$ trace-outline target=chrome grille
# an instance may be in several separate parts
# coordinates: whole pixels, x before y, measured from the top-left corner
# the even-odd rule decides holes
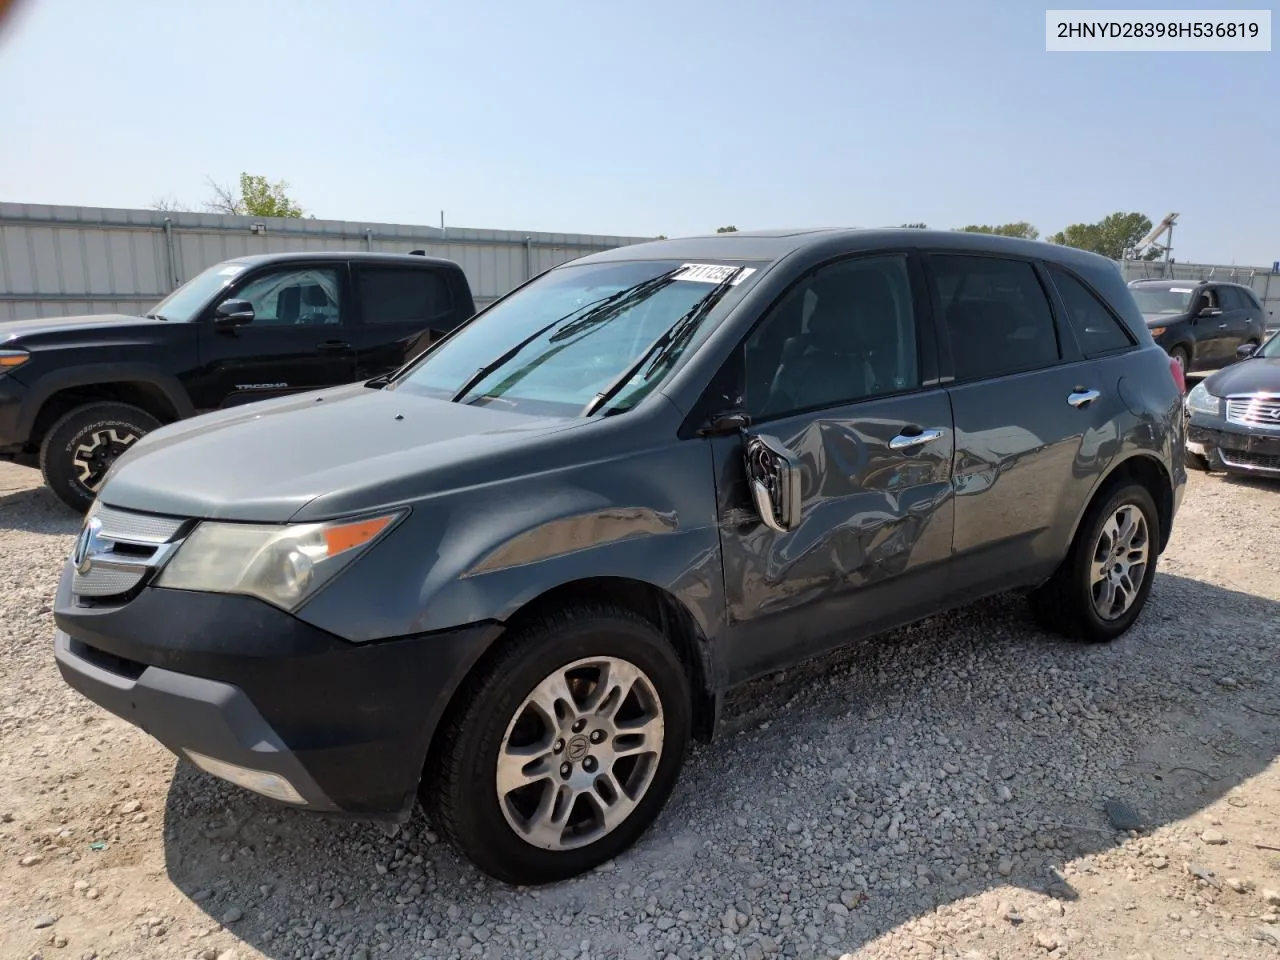
[[[178,537],[187,521],[183,519],[138,513],[102,506],[91,513],[77,541],[72,562],[77,564],[72,581],[72,593],[78,597],[100,599],[123,595],[137,587],[176,549]]]
[[[1226,417],[1229,422],[1247,426],[1259,426],[1280,428],[1280,396],[1272,395],[1228,396]]]

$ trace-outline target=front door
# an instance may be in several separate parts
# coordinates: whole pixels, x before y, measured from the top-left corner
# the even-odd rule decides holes
[[[729,381],[751,423],[741,434],[712,438],[729,629],[724,654],[731,684],[919,615],[918,599],[939,591],[951,551],[952,523],[950,476],[953,445],[950,407],[945,390],[931,382],[935,362],[931,339],[923,341],[915,307],[922,287],[918,269],[905,253],[848,259],[821,267],[801,280],[773,306],[731,359]]]
[[[331,262],[268,268],[248,274],[229,289],[220,300],[244,300],[253,305],[254,317],[250,323],[227,329],[215,327],[211,313],[202,320],[200,332],[200,371],[191,384],[191,393],[198,410],[207,410],[233,406],[257,400],[352,382],[357,379],[345,277],[347,264]]]

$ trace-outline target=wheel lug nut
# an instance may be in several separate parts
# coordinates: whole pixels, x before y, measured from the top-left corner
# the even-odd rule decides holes
[[[595,759],[589,756],[583,760],[583,768],[588,772],[594,772],[597,765]]]
[[[553,749],[555,753],[559,754],[564,750],[565,744],[563,739],[557,739],[554,744]]]
[[[571,774],[572,768],[570,764],[566,762],[561,765],[560,770],[561,776],[567,778]]]
[[[573,724],[572,728],[573,732],[577,733],[582,731],[585,727],[586,723],[585,719],[579,719]]]
[[[591,742],[597,744],[603,741],[605,737],[603,730],[596,730],[591,733],[590,738]]]

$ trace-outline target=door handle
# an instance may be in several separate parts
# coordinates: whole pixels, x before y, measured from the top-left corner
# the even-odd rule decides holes
[[[1226,329],[1228,326],[1228,324],[1224,322],[1225,323],[1220,323],[1218,326],[1219,329]]]
[[[907,449],[935,441],[943,436],[945,431],[939,428],[929,428],[913,434],[900,433],[889,441],[889,448],[895,450]]]
[[[351,346],[348,342],[336,340],[328,340],[317,344],[317,349],[323,352],[343,352],[351,350]]]
[[[1081,408],[1089,404],[1100,397],[1100,391],[1093,389],[1087,389],[1080,387],[1076,387],[1074,391],[1067,397],[1067,402],[1074,407]]]

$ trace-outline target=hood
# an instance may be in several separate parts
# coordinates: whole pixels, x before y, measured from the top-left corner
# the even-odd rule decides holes
[[[520,455],[522,448],[547,435],[587,424],[588,420],[536,417],[431,399],[402,390],[377,390],[357,384],[247,405],[174,423],[146,436],[111,468],[100,493],[103,503],[122,508],[182,516],[268,522],[317,518],[366,511],[474,483],[492,482],[504,471],[530,471],[530,459]]]
[[[1204,383],[1209,392],[1220,397],[1238,394],[1247,394],[1259,392],[1280,394],[1280,357],[1272,358],[1257,357],[1235,363],[1218,371],[1205,379]]]
[[[0,345],[20,345],[50,336],[83,333],[93,334],[108,328],[151,326],[168,322],[143,317],[117,314],[99,314],[71,317],[56,317],[16,321],[0,322]]]

